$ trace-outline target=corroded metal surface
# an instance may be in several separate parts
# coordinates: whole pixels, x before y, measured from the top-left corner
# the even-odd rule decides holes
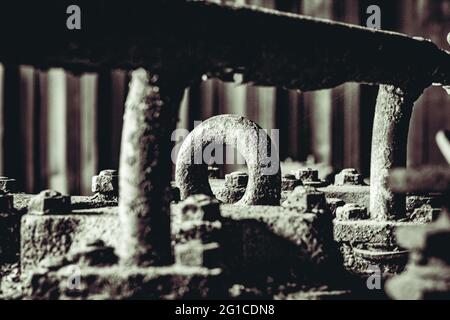
[[[228,4],[220,4],[203,1],[176,0],[128,1],[125,7],[123,3],[104,0],[87,1],[82,3],[83,11],[90,13],[83,16],[83,28],[78,32],[73,32],[65,28],[67,1],[29,2],[22,4],[20,0],[13,3],[3,2],[0,8],[0,36],[3,42],[0,60],[9,63],[23,63],[41,66],[63,66],[78,71],[107,67],[121,67],[129,69],[144,67],[156,74],[171,67],[167,64],[177,62],[179,68],[173,68],[171,72],[188,73],[195,79],[204,74],[226,78],[229,73],[243,72],[245,80],[257,84],[311,90],[333,87],[348,81],[399,85],[404,79],[421,77],[431,83],[450,84],[450,55],[427,40],[407,37],[401,34],[371,29],[259,8]]]
[[[281,175],[278,151],[267,133],[255,123],[243,117],[234,115],[221,115],[210,118],[198,126],[191,132],[183,143],[178,154],[176,169],[176,178],[177,184],[180,189],[182,199],[194,194],[200,194],[213,195],[208,179],[207,165],[203,158],[203,153],[206,147],[228,145],[235,146],[245,160],[247,165],[249,174],[247,188],[243,196],[236,204],[251,205],[279,205],[281,189]]]
[[[372,142],[370,188],[371,186],[370,199],[370,212],[371,218],[379,220],[387,220],[405,217],[405,195],[395,194],[389,187],[386,180],[389,174],[389,170],[395,167],[405,167],[409,125],[414,103],[427,86],[421,86],[418,82],[417,87],[405,89],[399,87],[382,85],[379,90],[375,112]]]
[[[170,265],[173,261],[172,249],[170,242],[170,216],[171,166],[170,151],[173,145],[169,137],[175,128],[179,104],[184,88],[175,86],[169,89],[160,85],[160,78],[156,75],[152,75],[143,69],[133,71],[130,89],[125,110],[120,159],[119,194],[119,216],[121,224],[122,239],[119,254],[123,263],[142,265]]]

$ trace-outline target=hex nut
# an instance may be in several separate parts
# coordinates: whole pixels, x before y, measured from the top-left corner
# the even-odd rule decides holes
[[[442,204],[439,198],[434,196],[416,195],[411,195],[406,197],[406,210],[407,214],[413,215],[414,211],[426,205],[430,206],[434,208],[439,208],[443,205]]]
[[[70,196],[63,195],[56,191],[48,190],[44,190],[30,200],[28,207],[28,212],[31,214],[43,215],[50,214],[66,214],[71,212],[71,201]]]
[[[434,208],[431,206],[427,204],[425,204],[420,207],[415,209],[410,217],[411,220],[417,222],[421,222],[425,223],[429,222],[436,221],[442,211],[440,208]]]
[[[368,219],[368,216],[367,209],[363,206],[353,203],[349,203],[337,208],[336,211],[336,219],[342,221],[353,220],[357,220]]]
[[[296,178],[300,180],[302,184],[302,185],[317,188],[326,186],[328,184],[324,181],[320,180],[318,174],[318,170],[313,169],[309,168],[303,168],[297,170],[293,172]]]
[[[182,202],[181,206],[182,220],[185,221],[190,221],[194,220],[199,221],[215,221],[221,218],[219,201],[209,196],[201,194],[190,196]]]
[[[301,180],[297,179],[294,174],[284,174],[282,178],[282,191],[291,191],[295,189],[298,186],[302,185],[302,184]]]
[[[358,173],[356,169],[350,168],[349,169],[345,169],[335,176],[335,185],[339,186],[348,185],[363,185],[363,179],[362,175]]]
[[[225,185],[226,187],[235,188],[243,188],[247,186],[249,175],[245,172],[241,172],[238,171],[225,175]]]
[[[96,176],[92,177],[92,192],[101,194],[117,196],[118,194],[118,174],[116,170],[103,170]]]
[[[301,212],[307,212],[311,213],[319,209],[327,210],[327,206],[325,197],[324,193],[312,187],[308,186],[297,186],[291,193],[288,197],[286,201],[282,205],[283,207],[295,209]]]
[[[303,169],[303,168],[295,171],[295,177],[303,182],[315,182],[319,181],[318,174],[318,170],[314,170],[310,168]]]

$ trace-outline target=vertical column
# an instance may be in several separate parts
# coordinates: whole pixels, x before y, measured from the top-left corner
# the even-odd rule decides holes
[[[67,78],[64,69],[49,69],[47,76],[47,87],[48,91],[47,96],[47,117],[48,131],[47,142],[48,146],[47,153],[49,182],[49,188],[56,190],[63,193],[68,193],[67,156],[67,98]]]
[[[91,179],[98,171],[98,153],[97,124],[97,91],[98,78],[97,74],[89,73],[91,74],[84,74],[80,80],[80,130],[81,134],[80,139],[80,175],[81,193],[86,195],[91,193]],[[101,168],[105,170],[109,168]]]
[[[21,90],[21,70],[20,66],[14,65],[4,65],[4,83],[3,90],[4,94],[3,109],[3,148],[2,152],[3,162],[3,174],[16,179],[18,190],[24,190],[26,177],[25,172],[25,159],[23,147],[24,145],[24,133],[21,126],[22,115]]]
[[[121,137],[123,122],[124,105],[127,95],[129,78],[128,73],[120,70],[114,70],[112,73],[112,93],[113,97],[111,103],[111,114],[112,126],[111,137],[111,168],[119,168],[120,146]]]
[[[66,73],[67,81],[67,111],[66,115],[67,119],[67,126],[66,130],[67,134],[67,169],[68,189],[71,194],[80,194],[80,180],[81,176],[80,163],[80,144],[81,140],[80,109],[80,77],[74,75],[70,73]]]
[[[419,97],[424,88],[414,88],[410,87],[405,89],[389,85],[380,85],[375,112],[375,115],[372,140],[370,190],[370,212],[371,218],[378,220],[391,220],[405,216],[405,195],[395,194],[387,185],[386,181],[390,169],[397,167],[406,167],[407,144],[409,127],[414,101]]]
[[[177,118],[180,104],[184,90],[183,86],[162,85],[162,79],[156,75],[151,74],[142,68],[133,72],[128,97],[126,102],[122,135],[120,162],[119,199],[119,216],[121,225],[122,239],[119,251],[122,263],[127,264],[144,266],[157,265],[167,265],[173,263],[173,255],[171,247],[170,224],[170,208],[171,152],[173,145],[171,134],[176,127]]]

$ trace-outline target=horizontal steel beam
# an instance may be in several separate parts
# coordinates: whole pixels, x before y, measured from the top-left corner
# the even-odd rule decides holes
[[[33,2],[16,0],[0,3],[0,62],[30,64],[40,67],[61,66],[80,72],[102,68],[120,68],[133,69],[143,67],[156,74],[172,74],[191,82],[197,80],[204,74],[225,79],[236,72],[244,73],[244,80],[258,85],[277,86],[306,91],[333,87],[346,82],[356,82],[402,86],[405,82],[416,81],[423,83],[425,87],[433,83],[450,85],[450,55],[428,40],[413,38],[397,33],[376,30],[298,15],[259,8],[201,1],[176,0],[126,1],[110,1],[104,0],[76,1],[81,9],[82,19],[81,30],[74,31],[66,29],[67,8],[74,1],[58,0]]]

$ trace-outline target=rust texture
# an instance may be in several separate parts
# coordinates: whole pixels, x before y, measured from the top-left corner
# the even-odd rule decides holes
[[[171,164],[170,153],[172,146],[170,135],[175,128],[180,101],[184,88],[174,85],[170,90],[161,85],[159,77],[142,69],[133,71],[129,94],[126,103],[122,136],[120,163],[119,190],[119,215],[121,226],[122,238],[120,250],[121,262],[145,266],[150,265],[170,265],[173,261],[173,255],[170,242],[170,190]]]
[[[450,84],[450,58],[448,53],[429,41],[392,32],[378,31],[362,27],[258,8],[201,1],[176,0],[128,1],[126,7],[122,3],[103,0],[82,1],[80,5],[83,9],[83,22],[81,31],[74,32],[65,28],[66,9],[70,2],[63,0],[41,2],[17,1],[0,4],[0,37],[2,41],[0,62],[29,64],[41,67],[60,66],[79,72],[101,68],[125,68],[130,70],[143,67],[157,74],[171,62],[184,62],[178,71],[188,71],[192,81],[198,81],[203,74],[226,79],[235,72],[243,73],[245,81],[257,84],[299,89],[306,91],[333,87],[349,81],[369,83],[398,85],[405,79],[421,77],[431,83]]]
[[[394,193],[389,187],[387,183],[387,179],[389,175],[389,170],[398,167],[406,167],[407,146],[409,125],[415,100],[420,96],[426,86],[422,87],[405,86],[406,89],[389,85],[380,85],[376,106],[372,140],[371,163],[370,192],[370,212],[371,218],[378,220],[388,220],[405,217],[406,212],[405,210],[406,200],[405,195]]]
[[[208,119],[194,129],[188,136],[182,145],[178,155],[176,169],[176,178],[177,184],[180,189],[182,199],[194,194],[200,194],[213,195],[208,179],[208,167],[203,158],[203,153],[206,148],[213,146],[231,145],[236,147],[245,160],[248,168],[249,174],[247,188],[244,195],[236,204],[251,205],[279,205],[281,190],[281,178],[280,163],[277,150],[267,133],[255,123],[244,117],[233,115],[220,115]]]

